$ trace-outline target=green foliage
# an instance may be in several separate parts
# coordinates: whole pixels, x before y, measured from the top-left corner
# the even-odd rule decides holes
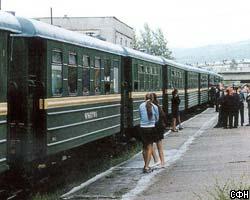
[[[211,188],[207,188],[206,191],[207,192],[205,196],[208,197],[205,199],[210,200],[230,200],[230,190],[250,190],[250,185],[246,182],[248,182],[246,178],[247,177],[241,176],[240,180],[238,181],[232,180],[234,179],[229,179],[224,183],[219,183],[219,181],[217,179],[214,186],[211,190]],[[197,200],[204,200],[204,195],[196,194],[197,193],[193,194],[197,197]]]
[[[172,52],[168,49],[167,44],[168,43],[161,29],[159,28],[154,31],[155,30],[151,30],[151,29],[147,23],[145,23],[144,26],[144,30],[142,30],[140,31],[140,35],[139,37],[135,35],[134,39],[133,40],[133,48],[138,50],[142,50],[146,52],[147,53],[157,56],[162,56],[169,59],[173,59],[172,55],[171,57]]]

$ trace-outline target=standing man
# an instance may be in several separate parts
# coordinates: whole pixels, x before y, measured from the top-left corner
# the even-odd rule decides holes
[[[247,94],[246,101],[248,105],[248,117],[249,123],[245,126],[250,126],[250,92],[248,87]]]
[[[224,106],[224,92],[223,88],[221,89],[220,90],[219,96],[217,101],[218,105],[218,121],[215,127],[213,128],[218,128],[223,127],[223,123],[225,115],[224,112],[225,110],[223,104]]]
[[[238,91],[239,97],[239,108],[241,120],[241,126],[243,126],[244,122],[244,105],[245,97],[243,92],[243,88],[240,89],[239,87]]]
[[[224,119],[224,123],[223,127],[226,129],[227,128],[231,128],[229,129],[233,128],[233,110],[234,102],[233,91],[232,87],[228,87],[226,91],[226,94],[224,98],[223,107],[225,116]]]
[[[220,91],[221,91],[219,86],[216,87],[215,101],[215,107],[216,105],[215,110],[217,112],[219,112],[219,103]]]
[[[234,88],[233,91],[233,103],[232,107],[234,123],[233,128],[238,128],[239,114],[239,113],[240,97],[238,93],[238,88]]]

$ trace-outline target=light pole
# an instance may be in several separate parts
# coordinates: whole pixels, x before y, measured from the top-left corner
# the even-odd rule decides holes
[[[50,9],[50,16],[51,26],[53,24],[53,20],[52,7]],[[0,1],[1,1],[2,0],[0,0]]]

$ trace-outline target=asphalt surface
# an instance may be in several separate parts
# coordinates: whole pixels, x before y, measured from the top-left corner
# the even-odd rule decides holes
[[[217,121],[217,114],[211,107],[205,111],[184,123],[184,129],[176,133],[168,132],[164,140],[164,149],[166,164],[166,168],[159,168],[159,166],[154,166],[154,171],[149,174],[142,174],[143,162],[141,152],[126,162],[114,167],[73,189],[63,196],[66,199],[123,199],[156,200],[161,199],[178,200],[209,199],[209,195],[208,191],[212,191],[216,184],[225,184],[228,180],[241,181],[243,177],[247,183],[250,182],[250,126],[245,126],[234,129],[213,128]],[[155,165],[152,161],[151,165]]]

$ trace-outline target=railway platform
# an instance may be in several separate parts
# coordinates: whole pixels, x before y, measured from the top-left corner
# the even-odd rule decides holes
[[[183,123],[184,129],[178,132],[167,132],[164,141],[164,149],[166,164],[166,168],[161,168],[152,162],[151,164],[154,169],[152,173],[146,174],[142,173],[143,162],[141,153],[139,153],[129,160],[102,173],[73,189],[60,197],[63,199],[137,199],[142,200],[146,199],[155,200],[161,199],[178,200],[208,199],[209,191],[212,191],[216,184],[224,184],[230,180],[239,181],[243,178],[250,183],[250,126],[245,126],[234,129],[213,128],[217,122],[217,114],[212,107],[188,120]]]

